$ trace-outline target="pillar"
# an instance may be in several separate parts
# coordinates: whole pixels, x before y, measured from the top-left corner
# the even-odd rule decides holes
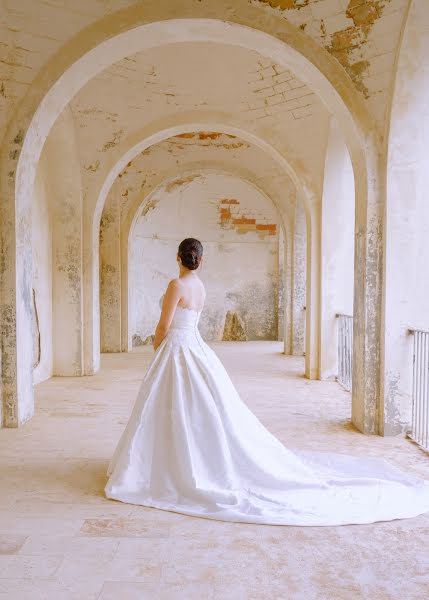
[[[320,379],[320,373],[319,355],[320,347],[320,241],[320,205],[313,204],[310,209],[311,211],[310,217],[307,221],[307,256],[306,265],[307,269],[306,278],[306,331],[305,346],[306,350],[305,357],[305,376],[310,379]]]
[[[354,179],[352,166],[346,144],[336,123],[332,118],[325,159],[324,179],[322,199],[321,224],[321,247],[320,340],[320,379],[334,379],[338,374],[338,322],[336,315],[340,313],[352,316],[353,312],[354,226]]]
[[[121,352],[121,243],[120,234],[121,226],[120,205],[117,193],[117,184],[114,184],[110,190],[102,215],[100,225],[100,336],[101,352]]]
[[[291,295],[292,309],[292,340],[291,345],[292,354],[296,356],[303,356],[305,353],[305,333],[306,311],[306,286],[307,252],[306,217],[303,202],[297,201],[295,207],[294,215],[293,238],[292,291]]]
[[[50,192],[50,204],[53,216],[53,264],[52,283],[53,305],[52,325],[53,347],[53,374],[61,376],[83,376],[83,319],[82,260],[82,213],[83,205],[79,155],[71,110],[67,108],[60,116],[56,122],[46,143],[47,162],[50,166],[49,172]]]

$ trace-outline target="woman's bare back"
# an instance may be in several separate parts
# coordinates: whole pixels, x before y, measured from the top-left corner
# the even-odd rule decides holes
[[[192,272],[179,277],[175,280],[179,286],[181,296],[178,305],[183,308],[192,309],[200,312],[204,305],[206,293],[205,290],[204,285],[200,279],[196,274]]]

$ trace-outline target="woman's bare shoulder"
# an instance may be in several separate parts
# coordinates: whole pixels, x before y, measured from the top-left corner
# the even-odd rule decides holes
[[[167,289],[168,287],[175,288],[179,288],[183,285],[181,280],[179,279],[181,278],[173,278],[168,282]]]

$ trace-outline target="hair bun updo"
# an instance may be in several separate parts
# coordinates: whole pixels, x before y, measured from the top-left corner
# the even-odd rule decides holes
[[[186,238],[179,244],[178,254],[184,267],[190,270],[194,270],[198,268],[200,264],[203,253],[203,247],[200,241],[194,238]]]

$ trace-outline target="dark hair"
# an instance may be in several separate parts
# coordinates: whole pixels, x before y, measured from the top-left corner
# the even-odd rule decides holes
[[[192,238],[185,238],[180,244],[178,250],[178,254],[181,260],[183,266],[191,270],[197,269],[201,261],[203,253],[203,247],[200,241],[196,239]]]

